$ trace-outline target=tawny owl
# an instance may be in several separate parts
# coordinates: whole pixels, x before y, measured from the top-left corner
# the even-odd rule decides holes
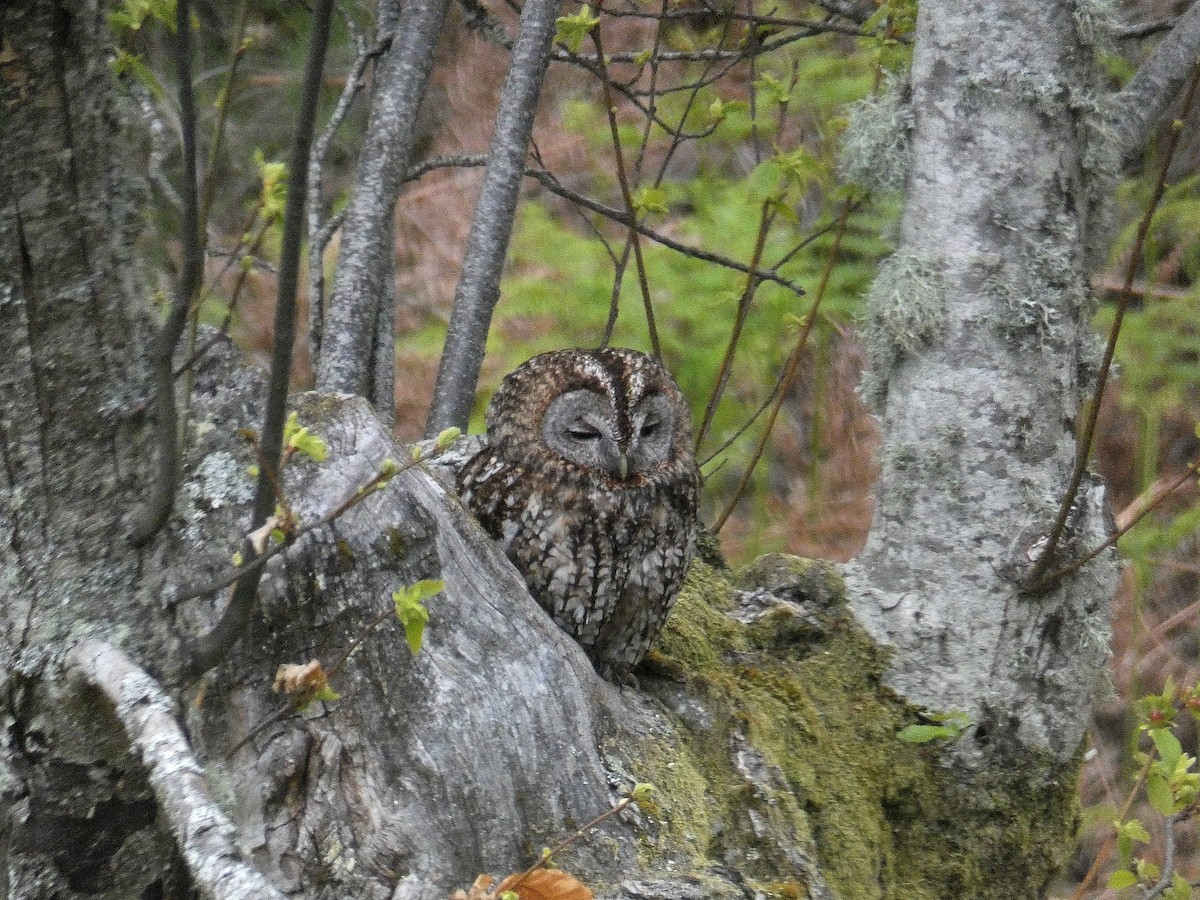
[[[487,408],[487,443],[459,472],[459,491],[465,503],[522,573],[532,594],[560,626],[579,642],[602,674],[625,673],[643,658],[665,622],[691,560],[697,528],[698,468],[693,454],[689,411],[680,389],[665,368],[646,355],[629,349],[566,350],[536,356],[507,376]]]

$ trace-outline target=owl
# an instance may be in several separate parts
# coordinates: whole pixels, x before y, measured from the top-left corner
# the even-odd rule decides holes
[[[581,645],[602,676],[624,675],[644,657],[666,620],[691,559],[697,531],[698,470],[693,451],[689,410],[679,387],[661,364],[634,350],[613,348],[596,350],[566,349],[536,356],[506,376],[487,409],[487,443],[461,469],[457,486],[464,502],[523,575],[532,594],[559,625]]]

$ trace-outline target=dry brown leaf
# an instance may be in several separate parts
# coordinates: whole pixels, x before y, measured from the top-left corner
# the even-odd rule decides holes
[[[538,869],[524,876],[511,875],[504,879],[495,889],[494,896],[499,897],[506,891],[513,891],[523,900],[595,900],[591,890],[572,876],[561,870],[553,869]]]
[[[328,676],[317,659],[305,664],[283,664],[278,667],[272,690],[277,693],[282,691],[291,696],[316,694],[328,688]]]
[[[255,551],[256,554],[261,555],[265,552],[271,536],[271,532],[281,524],[281,517],[277,515],[273,515],[266,520],[262,526],[249,534],[248,538]]]

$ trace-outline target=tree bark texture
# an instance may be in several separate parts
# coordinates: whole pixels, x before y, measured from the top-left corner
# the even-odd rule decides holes
[[[1089,170],[1100,136],[1091,117],[1101,95],[1092,54],[1070,2],[1031,4],[978,0],[968,3],[921,4],[912,72],[912,160],[899,250],[883,267],[872,291],[868,339],[876,367],[872,377],[884,433],[881,482],[873,531],[855,567],[861,617],[873,634],[896,649],[889,682],[912,702],[935,712],[963,711],[977,724],[958,748],[963,760],[984,766],[998,748],[1024,747],[1065,768],[1079,749],[1108,646],[1108,604],[1116,582],[1116,552],[1111,550],[1048,591],[1025,595],[1019,589],[1059,508],[1075,457],[1074,423],[1098,358],[1087,326],[1092,305],[1084,270],[1085,243],[1094,226],[1094,183],[1110,173]],[[1061,564],[1104,541],[1111,528],[1100,483],[1084,481],[1056,560]]]
[[[329,302],[315,381],[318,390],[354,393],[374,401],[391,396],[392,342],[382,343],[376,335],[391,332],[391,326],[380,327],[379,319],[394,316],[393,252],[394,212],[404,173],[409,167],[418,135],[417,116],[446,13],[447,0],[416,0],[404,4],[391,39],[391,45],[378,70],[371,111],[352,194],[342,229],[336,276]],[[386,369],[386,386],[376,383]],[[386,358],[376,363],[375,357],[382,352]]]
[[[500,282],[508,250],[537,107],[561,4],[560,0],[530,0],[523,6],[510,67],[501,96],[480,195],[474,212],[427,425],[426,436],[432,438],[447,427],[466,428],[474,398],[493,312],[500,297]]]

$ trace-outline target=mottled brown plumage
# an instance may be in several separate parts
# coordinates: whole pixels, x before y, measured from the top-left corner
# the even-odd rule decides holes
[[[487,411],[487,443],[459,472],[459,489],[464,501],[524,576],[533,596],[583,647],[602,674],[628,671],[643,658],[665,622],[691,558],[697,526],[698,472],[692,448],[690,416],[686,401],[670,374],[651,358],[629,349],[561,350],[535,357],[511,373],[494,396]]]

